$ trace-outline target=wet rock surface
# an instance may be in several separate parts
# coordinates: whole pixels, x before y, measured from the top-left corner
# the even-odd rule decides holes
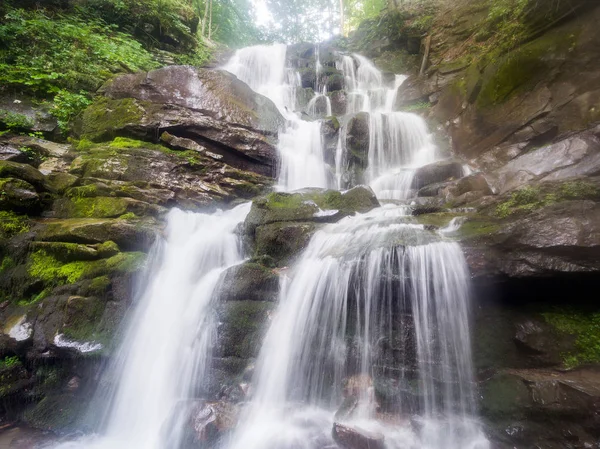
[[[348,449],[382,449],[385,447],[384,440],[384,436],[381,434],[360,429],[354,426],[346,425],[334,423],[332,434],[335,441],[342,447]]]

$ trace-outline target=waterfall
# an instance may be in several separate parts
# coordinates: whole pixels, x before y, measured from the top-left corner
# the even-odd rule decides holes
[[[330,432],[335,421],[383,436],[387,448],[460,449],[483,449],[489,446],[474,418],[475,412],[468,319],[469,275],[459,246],[406,221],[407,208],[388,206],[329,225],[318,231],[289,276],[282,283],[280,303],[260,353],[255,375],[256,391],[244,414],[230,447],[236,449],[300,448],[307,449],[335,446]],[[404,417],[386,425],[384,407]],[[385,387],[392,391],[385,405],[378,403]],[[413,414],[421,415],[418,425],[405,418]]]
[[[149,281],[144,289],[113,367],[107,376],[118,381],[108,411],[106,429],[102,437],[64,444],[61,448],[136,449],[163,448],[164,428],[180,401],[201,395],[207,379],[216,328],[213,310],[214,294],[219,279],[224,270],[242,261],[241,242],[235,230],[249,212],[250,202],[228,211],[206,214],[185,212],[175,209],[169,213],[165,240],[159,239],[151,254],[153,268],[149,274]],[[172,437],[177,440],[177,429],[170,429]]]
[[[298,73],[286,67],[286,46],[282,44],[268,46],[264,45],[244,48],[237,51],[231,59],[223,68],[235,75],[257,92],[272,100],[286,120],[286,127],[279,132],[278,150],[280,158],[278,180],[279,188],[283,190],[294,190],[306,187],[329,187],[333,184],[324,161],[321,131],[321,123],[317,121],[310,122],[301,119],[296,112],[296,92],[300,85]],[[326,113],[331,109],[329,98],[325,95]],[[317,99],[314,99],[314,107],[316,112]]]
[[[344,74],[345,83],[348,93],[347,114],[362,112],[369,112],[369,141],[368,166],[365,179],[380,199],[404,199],[408,197],[415,168],[436,161],[436,148],[428,131],[425,121],[416,114],[392,111],[398,89],[406,77],[396,74],[392,87],[386,87],[382,74],[367,58],[356,55],[342,55],[338,67]]]

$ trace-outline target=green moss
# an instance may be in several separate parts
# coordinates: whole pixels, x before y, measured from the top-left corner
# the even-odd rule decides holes
[[[125,198],[115,197],[96,197],[94,198],[72,198],[70,203],[68,216],[74,218],[108,218],[117,217],[126,213],[129,203]]]
[[[485,71],[482,87],[476,102],[478,107],[485,108],[503,103],[516,94],[532,87],[539,78],[547,73],[549,66],[547,62],[549,56],[557,58],[559,54],[567,53],[576,40],[575,35],[560,33],[548,33],[548,34],[530,43],[497,58],[494,56],[503,50],[501,49],[492,50],[487,56],[492,62]]]
[[[112,135],[118,130],[123,128],[128,125],[134,125],[140,122],[144,115],[142,103],[130,98],[115,100],[103,97],[99,99],[85,110],[82,117],[82,138],[92,141],[97,141]]]
[[[566,199],[597,199],[600,195],[600,188],[594,184],[584,181],[568,181],[559,186],[559,194],[561,198]]]
[[[129,273],[139,271],[144,265],[146,258],[146,254],[141,252],[122,252],[106,260],[106,268],[110,271],[123,272],[127,272]]]
[[[576,339],[576,346],[577,350],[563,354],[565,367],[571,368],[586,363],[596,363],[600,362],[600,312],[588,312],[580,310],[565,308],[542,314],[547,322],[553,326],[559,331],[565,334],[574,336]]]
[[[275,303],[260,301],[230,301],[223,305],[223,309],[220,320],[223,322],[223,326],[220,339],[225,357],[251,358],[257,356],[261,340],[263,330],[268,316],[268,312],[273,309]]]
[[[333,116],[326,117],[325,121],[329,121],[333,127],[335,131],[339,130],[340,126],[340,124],[338,118],[334,116]]]
[[[76,261],[84,261],[97,259],[98,255],[96,250],[86,245],[74,243],[60,242],[32,242],[32,249],[40,250],[59,261],[65,263]]]
[[[79,151],[87,151],[97,146],[98,145],[90,140],[84,138],[80,140],[79,140],[75,146],[76,150]]]
[[[118,218],[127,220],[134,219],[138,218],[135,213],[131,212],[128,212],[118,217]]]
[[[161,150],[164,148],[162,145],[150,143],[143,141],[122,137],[116,137],[113,141],[109,143],[109,147],[112,148],[122,149],[141,148],[156,149]]]
[[[146,255],[140,252],[125,252],[119,253],[107,259],[92,261],[75,261],[66,263],[62,263],[56,258],[43,250],[38,250],[31,254],[28,268],[28,272],[31,277],[44,281],[47,285],[61,285],[74,283],[84,278],[92,278],[101,276],[116,272],[125,273],[130,273],[141,269],[145,261]]]
[[[567,182],[556,184],[543,184],[533,187],[528,186],[511,193],[508,199],[497,205],[495,209],[495,215],[501,218],[505,218],[517,212],[529,212],[563,201],[569,200],[600,199],[600,189],[594,184],[584,181],[567,181]]]
[[[0,273],[4,273],[3,272],[12,268],[16,265],[13,259],[9,256],[4,256],[0,264]]]
[[[115,255],[120,252],[120,250],[118,246],[115,242],[111,241],[106,241],[97,246],[97,250],[99,257],[103,258],[106,257],[110,257]]]
[[[420,103],[415,103],[401,108],[402,111],[409,112],[413,112],[426,110],[432,107],[431,103],[427,102],[418,102]]]
[[[89,292],[92,294],[101,294],[105,292],[109,287],[111,282],[109,276],[103,275],[105,276],[100,276],[95,278],[91,280],[89,287]]]
[[[0,360],[0,370],[7,369],[9,369],[15,366],[22,365],[18,356],[7,356]]]
[[[97,196],[97,186],[93,184],[83,186],[70,188],[66,192],[66,196],[69,198],[86,198],[93,197]]]
[[[29,230],[28,220],[27,216],[15,214],[14,212],[10,211],[0,211],[0,239],[9,238],[21,233],[26,232]]]
[[[89,262],[77,261],[66,263],[62,263],[57,259],[42,249],[31,254],[30,259],[30,264],[28,270],[29,274],[33,277],[44,281],[49,284],[57,284],[74,283],[78,281],[83,275]]]

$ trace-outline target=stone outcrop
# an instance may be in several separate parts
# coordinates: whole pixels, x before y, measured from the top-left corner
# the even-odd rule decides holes
[[[186,66],[172,66],[150,72],[120,76],[107,83],[100,91],[105,95],[84,111],[79,127],[81,137],[96,141],[124,135],[131,135],[147,139],[154,139],[165,131],[176,137],[191,139],[212,154],[220,155],[223,162],[234,167],[270,176],[275,174],[277,159],[275,144],[278,129],[283,125],[283,118],[273,103],[267,98],[255,93],[244,83],[228,72],[194,68]]]
[[[305,248],[313,232],[323,223],[334,222],[346,216],[359,212],[366,212],[380,205],[370,187],[358,186],[343,193],[331,190],[307,189],[291,193],[272,193],[253,202],[252,208],[245,222],[245,231],[253,243],[256,257],[266,257],[275,264],[282,266],[287,264]]]

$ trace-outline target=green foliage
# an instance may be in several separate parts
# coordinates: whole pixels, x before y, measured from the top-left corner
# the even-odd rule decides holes
[[[53,102],[54,104],[50,112],[57,120],[59,128],[65,133],[68,129],[68,125],[70,121],[84,110],[92,102],[84,91],[80,91],[80,93],[74,93],[61,89],[55,96]]]
[[[6,128],[10,130],[29,129],[34,125],[33,121],[28,117],[22,114],[16,113],[2,109],[0,109],[0,122],[3,123]]]
[[[570,335],[575,336],[577,350],[563,355],[565,367],[571,368],[586,363],[595,363],[600,362],[600,312],[595,312],[591,313],[573,309],[558,309],[552,312],[543,314],[546,321],[560,331]]]
[[[76,16],[51,16],[49,12],[42,10],[27,11],[22,9],[10,9],[0,27],[0,84],[6,89],[12,88],[44,96],[57,95],[61,105],[58,112],[59,118],[68,117],[84,100],[79,97],[69,97],[63,90],[74,92],[95,90],[114,73],[149,69],[156,66],[150,53],[143,49],[140,43],[123,33],[99,20],[85,20]]]
[[[383,9],[386,7],[386,0],[346,0],[345,4],[346,26],[349,31],[354,30],[360,25],[360,23],[368,19],[372,19],[378,17]]]

